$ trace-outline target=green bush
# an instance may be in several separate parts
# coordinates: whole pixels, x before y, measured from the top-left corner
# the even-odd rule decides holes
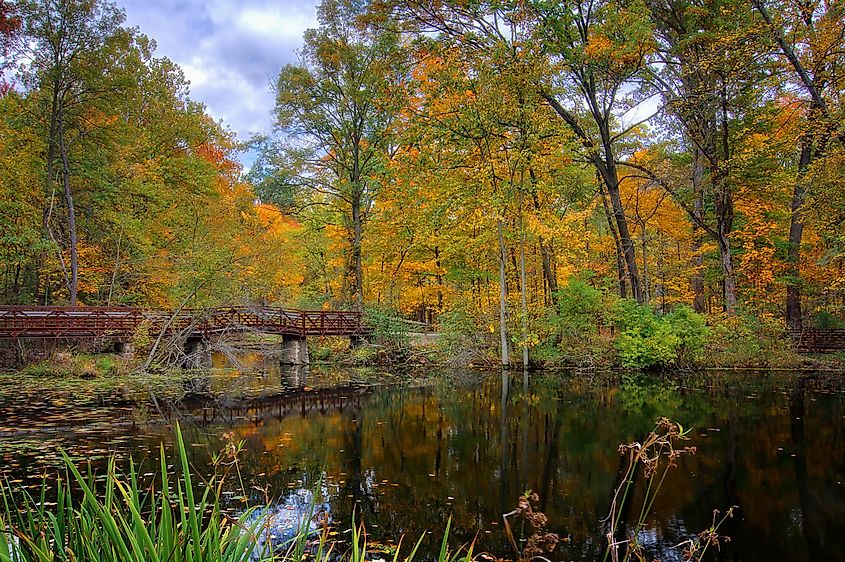
[[[556,309],[543,319],[536,321],[537,331],[541,334],[540,343],[535,350],[534,357],[548,364],[561,362],[572,365],[585,366],[595,366],[609,363],[613,352],[608,335],[602,335],[600,328],[605,322],[606,310],[617,297],[605,294],[602,290],[591,286],[587,281],[580,279],[571,279],[554,294]]]
[[[363,323],[371,330],[370,338],[372,342],[386,347],[399,348],[406,347],[408,342],[407,330],[407,326],[397,311],[388,308],[370,306],[364,309]]]
[[[678,361],[687,363],[700,361],[703,357],[705,347],[710,333],[706,323],[705,316],[696,312],[688,306],[682,305],[676,307],[662,318],[671,326],[673,333],[677,335],[680,340],[680,346],[678,350]]]
[[[716,366],[731,367],[752,367],[775,366],[783,367],[796,365],[801,362],[792,349],[792,343],[786,331],[786,327],[781,319],[768,316],[757,316],[740,311],[733,315],[723,315],[711,317],[710,326],[711,336],[707,342],[708,361]]]
[[[586,334],[597,334],[599,324],[604,313],[605,305],[602,292],[579,279],[572,279],[562,289],[555,294],[558,312],[556,321],[559,333],[564,338],[581,338]]]
[[[649,369],[669,366],[696,361],[702,354],[707,338],[708,330],[703,316],[684,306],[679,306],[666,315],[659,315],[647,305],[639,305],[630,300],[618,303],[610,312],[615,326],[621,331],[615,341],[615,347],[619,354],[619,358],[623,366],[638,369]]]
[[[820,329],[845,329],[845,321],[827,311],[819,311],[812,315],[808,324],[813,328]]]
[[[439,351],[447,361],[459,355],[466,355],[466,362],[471,362],[484,354],[480,350],[485,349],[493,344],[487,341],[487,335],[474,315],[468,311],[464,305],[458,305],[454,308],[438,315],[438,333],[437,346]]]
[[[326,346],[313,346],[309,351],[310,358],[314,361],[326,361],[332,356],[332,351],[330,347]]]

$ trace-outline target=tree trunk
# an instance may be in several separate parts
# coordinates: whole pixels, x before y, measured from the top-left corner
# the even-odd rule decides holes
[[[705,312],[705,305],[703,266],[704,260],[702,253],[702,229],[694,219],[692,223],[693,233],[692,248],[693,252],[692,263],[694,270],[691,279],[691,286],[693,293],[693,309],[699,313]],[[698,221],[704,222],[704,168],[703,155],[698,147],[693,147],[693,154],[692,185],[695,198],[693,211]]]
[[[54,164],[56,157],[57,120],[59,108],[59,95],[60,87],[58,83],[54,82],[52,95],[46,156],[45,183],[45,202],[43,210],[42,227],[44,240],[51,240],[49,222],[53,201]],[[47,249],[40,252],[36,266],[36,280],[35,294],[36,300],[46,305],[48,304],[49,282],[49,276],[45,276],[43,290],[43,295],[39,295],[42,288],[40,284],[41,278],[41,267],[47,262]]]
[[[68,228],[70,252],[70,267],[71,271],[70,280],[68,285],[70,301],[70,306],[76,306],[78,294],[78,242],[75,217],[75,210],[73,196],[70,183],[70,170],[67,152],[66,140],[64,134],[64,124],[63,119],[60,115],[58,122],[59,145],[62,163],[62,178],[64,193],[68,216]]]
[[[786,305],[785,318],[787,327],[794,331],[800,331],[803,326],[801,303],[801,285],[800,262],[801,247],[803,232],[803,209],[807,193],[806,172],[812,160],[812,144],[809,138],[802,138],[798,173],[794,187],[791,205],[791,217],[789,235]]]
[[[525,257],[525,236],[522,206],[522,195],[520,191],[520,207],[519,218],[520,240],[520,280],[521,300],[522,346],[522,356],[523,368],[527,369],[529,362],[528,331],[528,319],[527,296]]]
[[[507,256],[504,239],[502,219],[500,217],[497,222],[499,250],[500,271],[499,272],[500,298],[499,314],[500,320],[501,363],[503,367],[509,367],[509,357],[507,333],[507,304],[506,299],[507,295],[506,286],[506,264]]]
[[[724,308],[727,313],[734,314],[737,302],[736,284],[730,247],[730,242],[727,236],[720,232],[719,240],[717,240],[720,256],[723,274]]]
[[[727,314],[734,314],[737,301],[736,282],[733,267],[729,236],[732,230],[734,215],[733,197],[732,190],[729,184],[729,165],[731,157],[730,147],[728,97],[726,87],[723,83],[720,90],[721,114],[721,165],[716,167],[711,172],[714,181],[715,205],[717,232],[717,242],[719,249],[723,272],[724,307]]]
[[[634,244],[630,234],[621,199],[618,176],[615,162],[607,162],[605,180],[619,237],[619,241],[624,259],[633,298],[638,302],[643,302],[643,298],[635,252]],[[605,149],[609,154],[610,148]]]
[[[619,294],[623,298],[627,298],[627,293],[626,274],[622,248],[616,228],[607,200],[606,195],[601,183],[599,183],[599,188],[605,214],[609,229],[613,237],[615,247]]]
[[[582,85],[592,115],[601,135],[601,153],[597,148],[591,137],[581,126],[573,114],[568,111],[552,96],[546,93],[541,94],[552,108],[569,126],[587,149],[588,156],[600,177],[599,185],[604,184],[608,193],[619,239],[619,245],[624,261],[633,296],[639,302],[643,302],[634,245],[630,235],[619,190],[619,182],[614,145],[615,140],[610,129],[609,113],[601,109],[596,95],[595,84],[591,81]],[[620,294],[623,291],[620,282]]]
[[[440,259],[439,246],[434,246],[435,262],[435,267],[437,268],[436,281],[438,286],[437,295],[437,304],[438,308],[437,310],[438,316],[443,310],[443,277],[441,273],[441,267],[442,267]]]
[[[642,268],[642,294],[643,292],[642,301],[645,302],[649,302],[650,300],[648,274],[648,265],[647,258],[648,260],[647,247],[647,237],[645,225],[643,223],[642,228],[641,242],[643,270]]]
[[[355,299],[355,308],[359,311],[363,311],[363,283],[362,260],[362,231],[361,200],[360,195],[356,194],[352,201],[353,236],[352,247],[353,283],[353,295]]]
[[[547,289],[548,293],[546,301],[547,305],[554,302],[554,296],[558,290],[556,275],[553,265],[552,249],[546,245],[542,237],[539,237],[539,244],[543,270],[544,284]]]
[[[558,289],[556,273],[554,266],[553,252],[552,247],[546,244],[542,236],[538,236],[538,240],[542,262],[544,286],[547,292],[544,304],[548,305],[554,302],[554,296]],[[540,202],[535,188],[533,191],[533,202],[535,210],[539,212],[541,208]],[[531,179],[532,185],[536,185],[536,176],[534,170],[529,168],[529,174]]]

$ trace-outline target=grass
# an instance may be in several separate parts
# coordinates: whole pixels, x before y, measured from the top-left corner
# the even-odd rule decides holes
[[[174,483],[168,478],[167,464],[163,449],[161,453],[161,486],[157,489],[140,487],[138,475],[131,464],[128,475],[117,473],[113,459],[109,464],[103,489],[98,489],[95,478],[83,476],[76,464],[65,455],[66,476],[57,483],[55,502],[48,502],[49,493],[46,483],[37,498],[25,492],[11,491],[8,485],[2,488],[2,508],[0,518],[0,562],[45,562],[59,560],[110,562],[126,561],[175,562],[238,562],[253,559],[257,523],[245,524],[250,511],[234,518],[223,514],[218,500],[222,479],[211,479],[201,496],[196,497],[181,431],[178,435],[181,475]],[[258,560],[269,558],[258,553]]]

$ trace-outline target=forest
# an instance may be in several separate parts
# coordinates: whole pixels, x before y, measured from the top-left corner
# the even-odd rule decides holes
[[[0,1],[3,82],[0,93],[0,298],[4,304],[137,306],[167,308],[257,302],[310,309],[354,309],[436,325],[456,348],[489,348],[507,364],[522,349],[523,359],[549,360],[595,346],[618,327],[614,349],[633,367],[673,362],[685,353],[701,354],[707,340],[768,350],[761,340],[783,341],[790,330],[845,327],[845,3],[828,0],[468,0],[324,0],[318,7],[319,26],[305,33],[297,64],[281,67],[274,81],[273,133],[240,140],[190,95],[190,85],[178,65],[156,54],[156,41],[126,24],[123,11],[106,0]],[[248,168],[238,163],[245,153],[256,157]]]

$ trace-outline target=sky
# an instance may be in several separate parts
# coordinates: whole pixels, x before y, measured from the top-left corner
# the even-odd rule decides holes
[[[310,1],[284,0],[117,0],[116,4],[125,10],[128,26],[135,26],[157,43],[156,56],[167,56],[181,67],[190,81],[191,98],[206,105],[208,113],[236,133],[239,140],[245,140],[253,133],[268,132],[272,124],[273,96],[269,87],[284,64],[296,62],[296,50],[301,47],[303,31],[317,25],[315,4]],[[242,163],[248,166],[252,159],[250,153],[241,156]]]

